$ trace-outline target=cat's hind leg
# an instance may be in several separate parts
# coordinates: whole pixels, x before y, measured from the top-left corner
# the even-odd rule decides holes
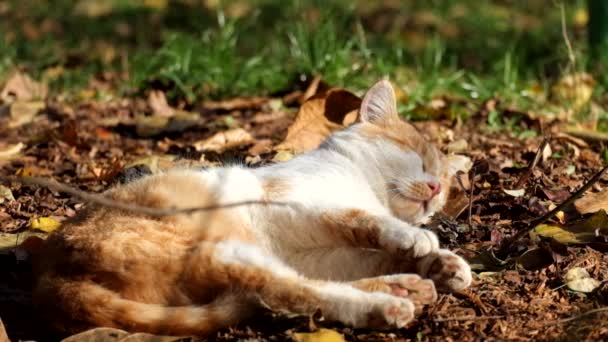
[[[338,321],[357,327],[370,327],[381,328],[402,327],[413,319],[415,307],[411,300],[384,293],[373,293],[362,291],[344,283],[319,281],[310,280],[302,276],[281,261],[254,245],[239,240],[228,240],[217,243],[202,243],[198,251],[192,251],[199,257],[193,258],[189,268],[191,272],[189,276],[191,283],[210,282],[220,284],[233,291],[257,298],[261,304],[277,312],[287,312],[301,314],[310,314],[320,309],[324,316],[330,320]]]

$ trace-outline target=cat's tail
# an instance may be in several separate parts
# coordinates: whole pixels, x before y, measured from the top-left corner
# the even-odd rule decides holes
[[[35,293],[36,306],[41,309],[45,320],[53,325],[55,329],[65,333],[72,333],[94,327],[112,327],[127,330],[131,332],[143,332],[168,335],[206,335],[226,326],[232,325],[245,318],[251,310],[249,302],[235,295],[220,297],[212,302],[201,306],[168,306],[161,304],[153,304],[140,302],[123,298],[119,294],[91,281],[73,281],[69,280],[61,281],[54,278],[49,281],[41,279],[38,283]]]

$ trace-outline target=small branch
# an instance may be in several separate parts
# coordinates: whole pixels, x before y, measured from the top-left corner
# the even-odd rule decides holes
[[[608,307],[603,307],[601,308],[593,309],[580,314],[575,316],[564,319],[558,320],[551,322],[546,323],[545,326],[558,324],[562,324],[577,320],[585,316],[597,313],[604,312],[608,312]]]
[[[293,203],[256,200],[241,201],[237,202],[200,207],[178,208],[173,207],[169,208],[156,208],[121,202],[116,201],[101,194],[88,193],[74,188],[50,179],[34,177],[26,177],[0,176],[0,182],[14,182],[29,185],[33,185],[42,186],[57,191],[66,193],[77,197],[87,202],[94,203],[105,207],[139,213],[155,217],[161,217],[179,214],[190,214],[199,211],[208,211],[247,205],[267,205],[286,206],[293,205]]]
[[[520,189],[525,183],[527,181],[539,162],[542,158],[543,152],[550,140],[548,137],[545,137],[541,143],[538,149],[534,158],[530,163],[526,171],[515,184],[513,188],[516,189]]]
[[[467,316],[455,317],[437,318],[433,318],[434,323],[435,322],[440,322],[459,321],[477,321],[481,320],[500,319],[505,318],[505,316],[503,315],[495,315],[493,316]]]
[[[526,223],[527,226],[516,233],[512,238],[505,240],[505,241],[497,254],[501,255],[517,241],[539,224],[543,223],[572,203],[581,196],[598,181],[599,181],[608,168],[607,165],[598,172],[586,183],[578,190],[567,199],[552,210],[540,217],[527,222]]]
[[[474,193],[474,186],[475,178],[476,174],[474,169],[471,169],[471,171],[469,181],[469,188],[468,201],[469,199],[468,208],[468,224],[471,229],[473,229],[472,216],[473,197]]]
[[[569,61],[570,61],[572,67],[574,67],[576,62],[576,60],[570,40],[568,36],[566,24],[565,6],[563,2],[560,2],[559,6],[560,10],[561,20],[561,25],[562,35],[566,45],[568,52]]]

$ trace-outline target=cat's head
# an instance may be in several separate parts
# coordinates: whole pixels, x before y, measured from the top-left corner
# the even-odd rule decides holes
[[[414,126],[400,118],[397,111],[395,93],[391,84],[388,80],[382,80],[369,89],[363,99],[359,114],[358,132],[374,141],[382,143],[382,159],[377,163],[389,194],[389,205],[394,215],[406,221],[413,223],[420,223],[425,221],[433,214],[445,205],[452,177],[456,171],[462,168],[463,160],[461,156],[447,156],[425,139]]]

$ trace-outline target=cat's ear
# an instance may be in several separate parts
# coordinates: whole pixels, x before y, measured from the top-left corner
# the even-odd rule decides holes
[[[385,78],[378,82],[368,90],[363,99],[359,113],[359,120],[362,122],[368,122],[375,123],[386,119],[390,117],[397,117],[398,115],[396,107],[396,98],[394,90],[390,82]]]

